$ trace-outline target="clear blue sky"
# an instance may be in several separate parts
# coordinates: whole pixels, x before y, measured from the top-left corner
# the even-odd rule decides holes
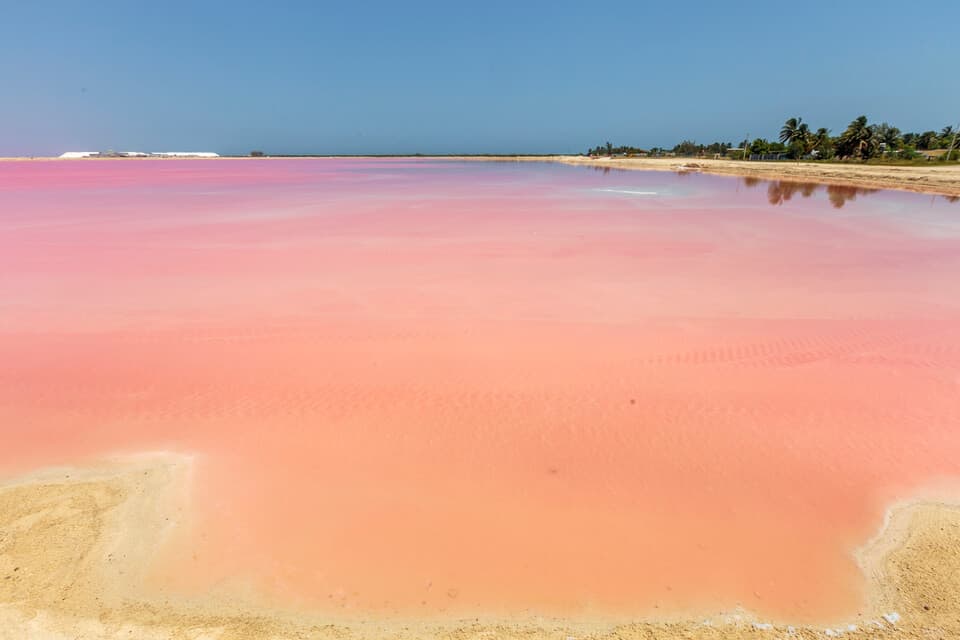
[[[861,112],[908,130],[937,129],[960,120],[960,0],[931,0],[915,3],[879,0],[601,2],[576,1],[394,2],[110,0],[8,2],[0,19],[0,155],[44,155],[69,150],[208,150],[236,154],[259,148],[272,153],[576,152],[607,140],[644,146],[671,146],[681,139],[739,141],[744,135],[774,137],[785,118],[796,115],[837,132]]]

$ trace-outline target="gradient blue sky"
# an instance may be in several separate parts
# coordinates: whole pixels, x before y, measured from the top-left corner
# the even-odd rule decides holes
[[[0,155],[50,155],[66,150],[211,150],[220,152],[329,153],[576,152],[607,140],[644,146],[671,146],[684,137],[703,142],[775,135],[784,119],[793,115],[837,131],[861,112],[908,130],[937,129],[960,120],[960,0],[909,2],[845,0],[818,1],[530,2],[327,2],[37,1],[5,2],[0,23]]]

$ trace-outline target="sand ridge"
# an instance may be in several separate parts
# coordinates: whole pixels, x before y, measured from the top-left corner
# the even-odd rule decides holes
[[[960,196],[960,165],[868,165],[852,163],[822,163],[778,161],[744,161],[677,157],[655,158],[612,158],[557,155],[544,157],[522,156],[501,160],[530,161],[547,161],[573,165],[626,170],[697,172],[772,180],[780,180],[875,189],[890,189],[943,195],[949,197]],[[464,157],[464,161],[478,158]]]
[[[560,619],[334,619],[314,614],[272,610],[250,601],[217,595],[198,602],[145,587],[146,570],[172,527],[185,524],[192,464],[187,456],[153,453],[84,469],[56,468],[10,480],[0,487],[0,638],[216,638],[224,640],[247,638],[436,638],[465,640],[471,638],[764,638],[864,637],[879,638],[956,637],[960,632],[960,563],[960,507],[940,501],[914,501],[891,508],[883,530],[856,555],[868,582],[865,608],[845,622],[823,626],[791,626],[787,622],[770,624],[742,612],[679,620],[641,620],[635,621]]]

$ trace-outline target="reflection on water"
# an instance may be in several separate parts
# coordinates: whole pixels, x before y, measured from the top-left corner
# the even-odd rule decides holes
[[[626,169],[621,167],[601,166],[593,165],[589,165],[593,169],[602,173],[605,175],[610,173],[611,171],[624,172],[630,171],[630,169]]]
[[[847,201],[855,200],[857,195],[865,195],[875,193],[880,189],[871,189],[840,185],[827,185],[826,190],[828,198],[835,208],[842,208]]]
[[[842,208],[847,202],[856,200],[857,196],[877,193],[881,189],[876,189],[844,185],[803,182],[781,180],[769,181],[754,177],[742,177],[740,183],[749,188],[753,188],[763,183],[767,183],[767,194],[768,200],[771,205],[779,206],[791,200],[797,194],[804,198],[808,198],[820,191],[825,191],[828,199],[834,208]],[[946,195],[940,196],[948,202],[954,203],[960,201],[960,196],[953,196]]]
[[[833,207],[840,209],[849,201],[855,200],[858,195],[865,195],[875,193],[880,190],[844,185],[828,184],[779,180],[775,181],[767,181],[754,177],[743,177],[742,182],[746,187],[753,188],[764,182],[768,182],[767,193],[769,203],[778,207],[798,195],[807,199],[822,189],[826,191],[827,197]]]
[[[828,201],[837,209],[843,208],[847,202],[855,201],[857,197],[877,193],[882,189],[860,187],[848,185],[830,184],[784,180],[769,180],[751,176],[737,178],[746,188],[754,188],[765,183],[767,187],[767,199],[771,205],[780,206],[796,197],[809,198],[819,192],[825,192]],[[679,178],[702,173],[698,165],[682,165],[671,171]],[[632,171],[623,167],[588,165],[592,169],[605,175],[614,171],[622,173]],[[943,195],[934,197],[941,198],[950,203],[960,202],[960,196]]]

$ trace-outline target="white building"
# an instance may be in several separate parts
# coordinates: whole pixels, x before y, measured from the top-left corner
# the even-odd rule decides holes
[[[59,158],[66,159],[84,158],[96,156],[100,156],[100,152],[78,151],[69,151],[60,155]]]
[[[97,157],[142,157],[187,158],[219,158],[219,154],[211,152],[159,152],[149,153],[134,151],[127,151],[115,152],[111,151],[105,152],[75,151],[70,151],[62,154],[58,157],[66,159]]]
[[[155,152],[150,155],[162,157],[184,157],[207,158],[215,158],[219,157],[219,154],[211,152]]]

